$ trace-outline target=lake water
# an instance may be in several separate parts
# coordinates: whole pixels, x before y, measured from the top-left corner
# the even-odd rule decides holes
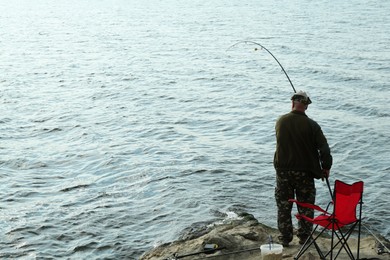
[[[390,1],[371,0],[333,1],[270,1],[183,1],[85,0],[79,1],[18,0],[0,2],[0,184],[0,258],[40,259],[44,258],[95,259],[136,259],[154,246],[177,239],[183,230],[198,223],[223,220],[243,211],[250,213],[267,225],[276,227],[276,211],[273,193],[275,175],[272,163],[275,144],[274,125],[278,116],[289,111],[292,88],[279,66],[266,51],[249,44],[239,44],[229,49],[236,41],[249,40],[261,43],[279,59],[296,88],[308,91],[313,101],[307,113],[321,125],[332,149],[334,160],[330,181],[338,179],[351,183],[358,180],[365,181],[363,220],[373,231],[389,238],[390,154],[390,15]],[[317,181],[317,204],[324,205],[329,199],[326,183]]]

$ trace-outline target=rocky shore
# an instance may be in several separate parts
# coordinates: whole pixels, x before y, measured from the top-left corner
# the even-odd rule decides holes
[[[230,221],[226,223],[207,225],[200,229],[195,230],[190,228],[176,241],[161,245],[144,254],[139,260],[153,260],[176,259],[192,260],[197,259],[230,260],[238,259],[243,260],[262,259],[261,256],[260,246],[269,243],[270,238],[276,241],[278,231],[262,224],[250,214],[240,214],[239,218]],[[385,249],[389,247],[389,242],[382,238],[380,244],[374,236],[363,234],[361,238],[360,251],[360,259],[390,259],[389,253],[378,254],[382,247],[381,243],[385,243]],[[283,248],[282,259],[292,259],[298,251],[300,247],[296,236],[289,247]],[[309,250],[301,259],[306,260],[319,259],[313,245]],[[330,244],[330,238],[322,238],[318,241],[320,248],[328,248]],[[351,236],[349,244],[354,253],[356,252],[357,244],[357,239]],[[336,259],[350,259],[344,252]]]

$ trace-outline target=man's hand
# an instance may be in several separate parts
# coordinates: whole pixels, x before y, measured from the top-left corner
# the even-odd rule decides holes
[[[322,175],[323,175],[321,179],[322,179],[323,182],[325,177],[327,179],[328,179],[330,174],[330,170],[324,169],[322,171]]]

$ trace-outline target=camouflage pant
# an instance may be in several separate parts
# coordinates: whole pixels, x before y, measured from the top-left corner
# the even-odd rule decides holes
[[[310,173],[294,171],[285,171],[283,172],[277,172],[276,177],[275,197],[278,210],[278,228],[281,234],[280,239],[286,242],[290,242],[293,238],[293,228],[291,212],[293,204],[287,201],[295,197],[298,201],[310,203],[314,204],[316,191],[315,188],[314,179]],[[298,223],[297,237],[304,239],[309,235],[312,229],[313,225],[303,220],[299,220]],[[300,213],[312,218],[314,214],[314,210],[300,207],[298,209]]]

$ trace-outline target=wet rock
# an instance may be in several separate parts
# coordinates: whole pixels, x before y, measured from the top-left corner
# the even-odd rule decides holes
[[[232,260],[236,259],[243,260],[261,259],[260,245],[268,244],[270,237],[273,241],[277,241],[278,231],[262,224],[250,214],[241,213],[238,218],[225,221],[221,223],[214,223],[200,222],[185,230],[181,239],[176,241],[159,246],[144,254],[140,260],[153,260],[176,259],[193,260],[197,259]],[[375,239],[370,236],[365,236],[361,239],[360,254],[361,258],[370,258],[387,259],[388,255],[377,255],[375,243]],[[289,247],[283,249],[283,259],[292,259],[301,247],[298,242],[298,240],[295,236]],[[310,247],[309,251],[300,259],[304,260],[319,259],[314,247]],[[328,248],[330,242],[330,238],[322,238],[317,242],[321,248]],[[356,252],[356,239],[351,237],[350,245]],[[337,259],[349,259],[346,254],[341,254]],[[215,250],[208,250],[213,247]]]

